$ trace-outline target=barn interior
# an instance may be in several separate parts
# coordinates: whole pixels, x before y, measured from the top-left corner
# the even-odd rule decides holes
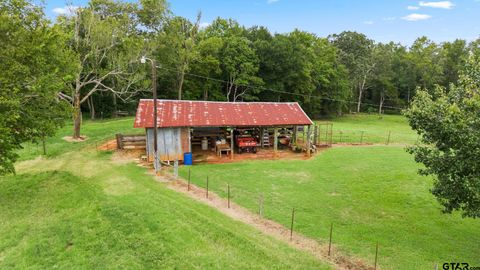
[[[191,128],[191,151],[195,162],[207,161],[212,162],[228,162],[228,159],[233,160],[249,159],[254,158],[266,159],[275,157],[275,155],[280,156],[288,155],[295,158],[294,152],[300,157],[304,155],[298,155],[303,150],[298,143],[303,146],[304,138],[296,138],[296,134],[303,134],[303,127],[290,126],[278,128],[270,127],[238,127],[234,128],[222,127],[201,127]],[[286,151],[290,153],[281,153]]]

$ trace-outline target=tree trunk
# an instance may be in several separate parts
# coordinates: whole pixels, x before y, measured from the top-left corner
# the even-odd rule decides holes
[[[361,88],[359,88],[359,91],[357,105],[357,113],[359,113],[361,108],[361,102],[363,93],[363,89]]]
[[[113,114],[113,118],[117,118],[118,114],[116,113],[118,112],[117,105],[117,99],[115,93],[113,93],[113,105],[114,109]]]
[[[95,110],[93,98],[93,95],[88,99],[90,112],[91,120],[94,120],[95,118]]]
[[[361,85],[359,85],[359,91],[357,107],[357,113],[359,113],[361,108],[361,104],[362,98],[366,83],[367,76],[368,70],[364,75]]]
[[[73,119],[74,123],[73,138],[76,139],[80,138],[81,132],[81,128],[82,116],[80,104],[80,95],[78,94],[77,93],[74,97]]]
[[[208,99],[208,90],[209,89],[205,88],[204,93],[204,100],[207,101]]]
[[[379,114],[382,114],[382,110],[383,104],[385,100],[385,98],[383,92],[382,92],[380,97],[379,110]]]
[[[179,75],[179,81],[178,96],[178,100],[182,100],[183,84],[184,84],[185,70],[186,63],[183,65],[182,66],[181,71]]]
[[[42,135],[42,141],[43,155],[46,155],[47,154],[46,147],[46,140],[45,135]]]

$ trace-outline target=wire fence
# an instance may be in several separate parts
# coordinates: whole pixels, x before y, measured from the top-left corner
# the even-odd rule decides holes
[[[318,216],[319,224],[313,224],[310,222],[315,214],[312,210],[311,206],[305,207],[302,205],[290,205],[285,202],[285,198],[278,193],[274,192],[266,192],[258,188],[250,190],[240,185],[233,185],[227,182],[214,177],[203,175],[197,176],[189,166],[188,170],[183,170],[181,175],[185,178],[180,180],[186,184],[187,193],[191,190],[193,185],[204,192],[206,198],[211,198],[213,192],[225,202],[225,207],[231,208],[234,203],[247,209],[262,219],[270,220],[283,225],[285,229],[289,231],[290,241],[294,241],[297,233],[303,234],[309,228],[315,227],[320,237],[316,240],[321,244],[328,245],[328,251],[326,255],[333,258],[342,255],[333,248],[335,236],[335,226],[344,222],[327,221],[319,212]],[[369,245],[363,246],[367,249],[371,249],[372,255],[371,267],[365,269],[377,269],[378,266],[379,242],[374,242]],[[311,217],[306,222],[304,213]]]
[[[387,145],[392,144],[407,144],[411,145],[415,144],[419,142],[420,137],[412,133],[404,133],[392,131],[386,131],[383,133],[375,133],[366,131],[358,130],[333,130],[331,135],[331,139],[333,144],[383,144]]]

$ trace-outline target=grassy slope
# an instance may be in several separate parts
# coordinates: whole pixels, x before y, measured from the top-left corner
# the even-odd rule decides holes
[[[84,134],[90,135],[90,141],[76,144],[67,143],[58,139],[70,133],[66,127],[57,137],[49,140],[50,158],[29,160],[19,164],[17,175],[0,178],[0,256],[0,269],[17,268],[42,269],[58,267],[64,269],[107,268],[148,269],[169,268],[192,269],[222,269],[226,268],[251,269],[329,268],[312,257],[262,234],[248,226],[230,219],[211,208],[200,204],[168,189],[162,184],[156,182],[137,165],[111,161],[110,153],[96,153],[94,142],[120,131],[131,132],[132,119],[85,124]],[[24,152],[24,160],[34,152]]]
[[[265,198],[265,216],[289,226],[292,206],[297,209],[295,229],[319,241],[327,241],[330,222],[334,222],[334,242],[344,251],[361,257],[372,263],[376,240],[380,245],[380,266],[390,269],[424,269],[431,268],[437,263],[456,261],[468,262],[472,265],[480,265],[480,259],[478,255],[480,239],[479,220],[463,219],[458,214],[450,215],[442,214],[439,205],[429,192],[432,179],[416,175],[418,166],[402,147],[370,146],[372,147],[353,147],[333,148],[308,161],[257,161],[232,164],[210,165],[197,165],[192,167],[192,182],[200,186],[205,186],[205,180],[208,174],[210,188],[224,197],[227,183],[231,185],[233,200],[238,203],[255,211],[258,209],[258,197],[261,192]],[[357,129],[363,127],[349,124],[351,119],[337,121],[347,128]],[[184,167],[181,172],[184,177],[188,174]],[[382,130],[372,125],[369,130]],[[409,128],[400,125],[400,130]]]
[[[334,118],[330,120],[333,124],[333,138],[335,142],[340,142],[340,131],[342,134],[341,142],[345,142],[360,143],[362,132],[363,130],[363,142],[372,143],[386,143],[389,132],[391,132],[390,141],[392,143],[412,144],[416,142],[417,138],[417,134],[408,126],[407,121],[404,117],[397,115],[384,115],[380,117],[378,115],[358,114],[354,115],[348,115],[338,118]]]

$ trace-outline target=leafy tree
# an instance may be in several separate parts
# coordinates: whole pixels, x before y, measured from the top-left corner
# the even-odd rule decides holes
[[[262,78],[257,77],[259,60],[253,49],[249,40],[244,37],[231,36],[224,39],[224,46],[220,52],[221,66],[224,78],[228,81],[226,88],[226,100],[234,102],[240,100],[254,100],[255,98],[256,89],[249,86],[259,86],[263,84]]]
[[[479,58],[471,57],[465,73],[461,75],[458,85],[450,87],[448,93],[444,87],[437,86],[434,91],[418,90],[411,107],[405,114],[408,118],[410,124],[422,137],[422,144],[409,148],[408,151],[414,155],[416,161],[424,164],[426,168],[419,171],[424,175],[435,175],[435,180],[432,192],[443,206],[445,212],[450,213],[455,210],[461,211],[464,217],[480,217],[480,164],[478,160],[480,153],[480,63]]]
[[[70,87],[70,91],[60,91],[60,96],[72,106],[74,126],[73,138],[80,138],[81,124],[82,120],[81,105],[89,99],[95,92],[110,92],[118,97],[131,95],[137,91],[131,86],[143,78],[136,68],[139,64],[133,65],[139,57],[140,48],[140,38],[136,35],[137,27],[133,19],[136,9],[134,4],[115,2],[108,0],[97,0],[91,2],[89,7],[78,9],[74,16],[69,17],[65,16],[60,18],[58,23],[70,37],[67,46],[73,56],[73,62],[76,67],[74,71],[75,75],[73,81],[66,84]]]
[[[394,47],[394,52],[392,62],[392,70],[394,75],[393,79],[393,83],[398,94],[397,106],[399,106],[410,103],[410,100],[413,95],[416,88],[416,76],[415,72],[414,63],[410,61],[409,53],[405,47],[396,43]]]
[[[196,54],[195,47],[197,43],[197,38],[201,16],[199,12],[196,22],[192,23],[183,17],[174,17],[167,22],[164,28],[164,34],[162,39],[163,43],[171,52],[170,59],[164,62],[170,63],[174,66],[177,74],[176,79],[176,86],[179,100],[182,99],[183,88],[185,77],[185,73],[188,71],[190,62],[195,58]]]
[[[223,92],[223,84],[217,81],[206,79],[206,77],[217,78],[221,78],[222,74],[220,53],[224,45],[223,40],[219,37],[213,37],[205,38],[201,37],[199,42],[196,47],[197,53],[190,66],[191,73],[205,77],[204,78],[194,77],[190,77],[186,82],[186,93],[188,98],[192,99],[215,100],[225,100],[225,95]]]
[[[450,83],[455,83],[458,81],[460,72],[464,69],[468,57],[468,53],[466,41],[458,39],[453,42],[446,42],[442,44],[441,53],[441,64],[443,68],[443,79],[442,86],[448,87]]]
[[[146,31],[148,33],[155,35],[163,31],[165,19],[170,13],[169,11],[167,2],[164,0],[140,0],[140,5],[136,13],[138,17],[139,22]]]
[[[394,84],[393,79],[395,75],[393,69],[393,64],[395,49],[395,44],[391,43],[387,44],[380,44],[382,43],[376,45],[374,51],[373,56],[375,64],[375,68],[373,73],[372,84],[372,96],[378,104],[378,113],[381,114],[383,113],[383,109],[384,103],[388,100],[395,100],[398,96],[397,90]]]
[[[65,112],[57,98],[57,91],[65,87],[62,81],[71,79],[69,55],[63,50],[61,43],[65,38],[57,27],[51,27],[40,6],[36,6],[27,1],[17,0],[0,2],[0,5],[0,66],[1,71],[0,76],[0,174],[15,172],[13,164],[17,157],[15,150],[21,148],[22,143],[28,141],[36,141],[54,134],[58,126],[63,124]]]
[[[355,32],[348,31],[333,35],[330,38],[332,42],[340,51],[340,62],[347,67],[353,92],[357,92],[357,106],[356,111],[360,112],[363,96],[365,92],[369,87],[368,83],[373,73],[375,67],[375,63],[373,60],[373,56],[374,42],[366,37],[366,35]]]
[[[425,89],[433,89],[435,85],[442,82],[442,78],[443,70],[441,65],[440,48],[433,42],[426,37],[421,37],[414,42],[410,48],[409,56],[409,60],[413,63],[413,67],[416,75],[416,85],[421,87]]]

